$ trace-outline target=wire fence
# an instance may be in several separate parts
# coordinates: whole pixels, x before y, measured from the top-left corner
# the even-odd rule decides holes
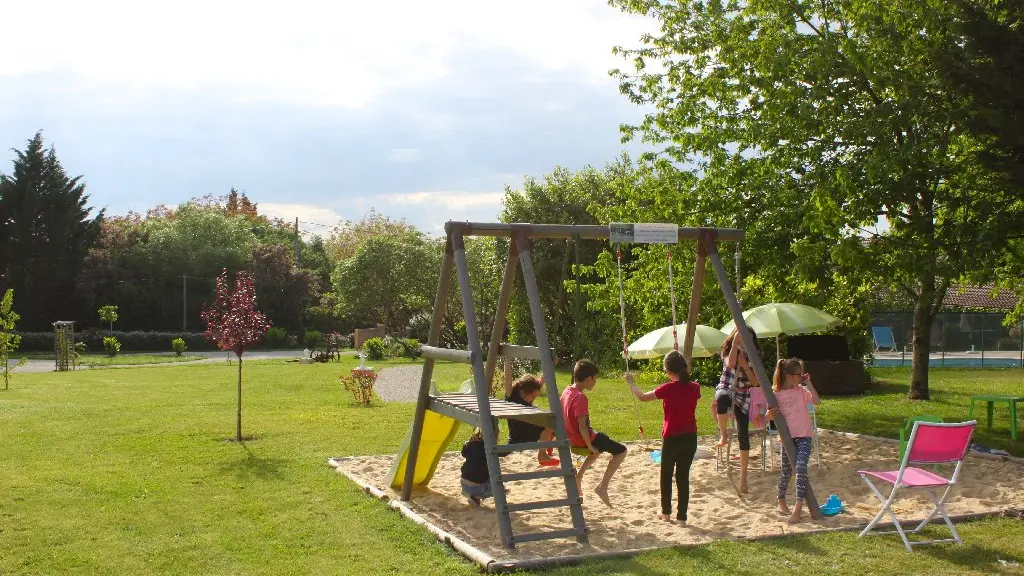
[[[931,366],[1015,366],[1024,367],[1024,319],[1009,325],[1004,324],[1008,315],[1001,313],[972,313],[944,312],[936,315],[933,322],[929,346]],[[910,365],[913,349],[913,312],[877,312],[872,314],[872,331],[876,348],[874,355],[874,364],[879,366]],[[887,341],[889,334],[885,328],[891,329],[891,341]]]

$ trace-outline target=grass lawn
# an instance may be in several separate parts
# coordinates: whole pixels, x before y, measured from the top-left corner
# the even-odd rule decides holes
[[[340,363],[303,365],[276,360],[245,364],[243,431],[257,438],[243,444],[224,440],[234,434],[235,364],[207,363],[165,367],[13,375],[10,390],[0,392],[0,544],[0,574],[476,574],[478,570],[380,502],[370,499],[325,464],[329,456],[394,452],[410,424],[412,404],[382,404],[360,408],[336,381],[359,361],[348,356]],[[1005,568],[998,559],[1024,563],[1024,521],[992,519],[960,525],[966,546],[932,546],[908,555],[897,537],[859,540],[849,532],[755,543],[721,542],[690,550],[665,551],[627,560],[597,562],[549,572],[553,574],[755,574],[802,571],[809,573],[874,574],[908,573],[959,574],[1022,573],[1020,568]],[[1024,373],[994,370],[935,370],[932,382],[934,402],[919,405],[902,400],[907,374],[897,369],[877,372],[892,383],[856,399],[824,399],[821,425],[894,437],[904,414],[940,409],[951,416],[967,412],[961,394],[1019,389]],[[606,378],[600,381],[592,399],[594,425],[615,437],[636,439],[636,423],[628,393],[622,381]],[[466,377],[465,366],[441,365],[434,378],[443,389],[451,389]],[[660,420],[656,403],[643,405],[642,419],[650,435],[657,436]],[[710,419],[701,419],[702,432],[710,432]]]

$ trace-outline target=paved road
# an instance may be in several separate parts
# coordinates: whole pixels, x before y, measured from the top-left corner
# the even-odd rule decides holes
[[[109,366],[103,368],[135,368],[143,366],[170,366],[184,364],[207,363],[233,361],[234,357],[233,353],[215,351],[213,352],[198,352],[197,354],[207,355],[207,358],[190,362],[185,362],[153,364],[125,365]],[[260,350],[248,352],[243,357],[247,360],[256,360],[275,359],[298,358],[302,356],[302,351],[296,350],[278,350],[266,351]],[[53,360],[29,360],[26,364],[14,369],[14,373],[53,372],[56,364]],[[148,355],[172,355],[172,351],[167,353],[144,353]],[[346,351],[345,354],[355,354],[351,351]],[[78,369],[85,369],[88,367],[82,366]],[[14,365],[14,360],[9,363]]]

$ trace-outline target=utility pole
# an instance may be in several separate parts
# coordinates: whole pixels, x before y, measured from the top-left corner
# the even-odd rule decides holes
[[[186,279],[186,275],[182,274],[183,304],[182,331],[183,332],[187,332],[187,298]]]

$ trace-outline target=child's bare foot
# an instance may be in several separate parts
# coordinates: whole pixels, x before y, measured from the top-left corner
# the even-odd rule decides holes
[[[749,490],[748,485],[746,480],[741,480],[739,487],[739,492],[745,494],[749,492]]]
[[[778,509],[779,514],[784,516],[786,515],[790,515],[791,513],[790,509],[788,507],[784,501],[779,501],[779,511]]]
[[[666,521],[670,521],[671,517],[670,514],[658,514],[657,516],[659,520]]]
[[[802,521],[802,517],[799,509],[794,511],[788,521],[789,524],[794,524],[798,523]]]
[[[715,448],[723,448],[727,446],[728,444],[728,439],[725,437],[720,437],[719,442],[715,444],[714,445]]]
[[[594,489],[594,491],[603,502],[610,507],[611,503],[608,492],[608,487],[599,486]]]

